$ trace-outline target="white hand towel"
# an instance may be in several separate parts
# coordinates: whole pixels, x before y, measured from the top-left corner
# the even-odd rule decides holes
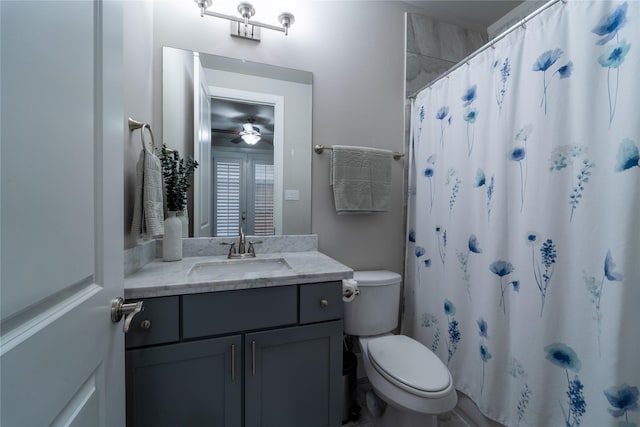
[[[392,154],[390,150],[362,147],[334,145],[332,151],[330,177],[333,188],[335,206],[337,213],[364,213],[383,212],[389,210],[391,191],[391,174]]]
[[[164,232],[163,194],[162,183],[162,168],[160,159],[150,151],[142,149],[136,167],[136,182],[134,208],[134,213],[132,223],[132,233],[139,236],[144,239],[162,236]]]

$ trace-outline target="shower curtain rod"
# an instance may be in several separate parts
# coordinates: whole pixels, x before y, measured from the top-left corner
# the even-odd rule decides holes
[[[494,48],[496,43],[521,26],[526,29],[526,23],[547,9],[559,2],[567,4],[568,0],[550,0],[550,1],[534,11],[525,17],[516,24],[513,25],[501,33],[492,40],[457,63],[444,74],[414,92],[408,96],[408,99],[415,99],[418,94],[423,90],[429,88],[462,66],[469,63],[469,61],[489,48]]]

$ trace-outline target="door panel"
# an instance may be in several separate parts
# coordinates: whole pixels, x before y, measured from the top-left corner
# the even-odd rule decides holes
[[[127,386],[127,425],[137,427],[214,426],[237,427],[241,426],[241,337],[237,335],[226,337],[146,348],[127,351],[127,367],[129,382]]]
[[[214,153],[212,162],[214,175],[213,205],[212,207],[214,227],[214,237],[220,237],[239,236],[240,226],[244,226],[243,216],[245,217],[246,208],[243,197],[245,181],[244,166],[245,158],[242,154],[224,153],[220,154]]]
[[[91,375],[72,399],[68,403],[61,413],[52,424],[52,426],[65,426],[74,427],[89,426],[95,420],[99,418],[99,397],[97,391],[97,387],[95,375]]]
[[[251,234],[257,236],[273,235],[275,233],[274,220],[274,177],[273,156],[255,156],[249,158],[249,170],[250,178],[248,181],[248,187],[252,187],[247,191],[249,200],[247,204],[248,210],[248,223],[251,229]]]
[[[122,326],[110,323],[110,300],[123,294],[122,155],[124,116],[122,109],[122,5],[117,2],[0,2],[0,40],[2,52],[0,96],[1,108],[1,285],[0,294],[2,316],[0,344],[1,406],[0,424],[10,426],[61,425],[122,425],[124,421],[124,379]]]
[[[194,158],[199,165],[194,174],[194,237],[207,237],[212,235],[211,212],[211,130],[210,101],[205,76],[197,51],[194,55]]]
[[[1,308],[4,319],[45,298],[65,290],[69,285],[89,280],[93,274],[94,244],[93,201],[93,119],[84,111],[93,105],[94,64],[93,57],[93,4],[81,1],[76,7],[64,7],[54,2],[36,3],[32,6],[14,2],[2,2],[2,77],[3,125],[2,168],[2,219],[6,225],[2,230],[3,257],[2,278],[19,277],[24,286],[3,286]],[[52,111],[61,110],[69,117],[78,117],[78,126],[65,126]],[[65,45],[56,58],[51,52],[43,57],[43,39],[54,45]],[[76,196],[73,204],[55,203],[66,192]],[[73,174],[70,173],[64,153],[74,153]],[[67,29],[67,19],[77,20],[79,24]],[[68,97],[79,98],[75,104],[63,102]],[[28,22],[29,32],[22,26],[23,20]],[[18,36],[20,42],[12,42]]]
[[[245,233],[252,236],[273,235],[275,231],[275,226],[273,197],[274,191],[273,155],[260,153],[238,152],[222,148],[218,148],[213,151],[212,161],[214,174],[213,179],[213,198],[212,204],[214,236],[219,237],[238,236],[241,225]]]
[[[287,427],[327,427],[340,425],[341,413],[335,408],[341,408],[342,396],[342,388],[337,379],[341,378],[342,356],[341,340],[342,336],[342,321],[338,321],[315,324],[247,334],[245,338],[245,427],[268,427],[272,426]]]

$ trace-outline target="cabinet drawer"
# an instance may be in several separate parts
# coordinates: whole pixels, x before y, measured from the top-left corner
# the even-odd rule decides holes
[[[337,319],[341,319],[343,314],[342,289],[342,282],[329,282],[306,285],[300,285],[300,324],[312,323]]]
[[[297,286],[279,286],[267,288],[260,288],[189,295],[183,296],[183,335],[184,339],[246,331],[297,323]]]
[[[127,349],[136,347],[179,341],[179,297],[175,296],[169,297],[152,298],[143,300],[143,306],[144,310],[136,315],[132,320],[129,331],[125,334],[125,345]]]

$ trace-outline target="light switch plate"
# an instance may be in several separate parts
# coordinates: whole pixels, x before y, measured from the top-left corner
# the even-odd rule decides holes
[[[295,201],[299,200],[299,190],[285,190],[285,200],[291,201]]]

